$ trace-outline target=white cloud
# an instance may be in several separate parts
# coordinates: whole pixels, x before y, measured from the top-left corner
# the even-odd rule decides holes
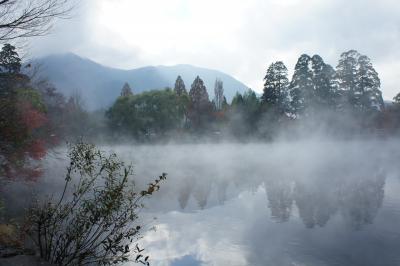
[[[45,53],[69,50],[91,58],[104,64],[117,67],[130,68],[151,64],[156,65],[186,63],[218,69],[230,74],[257,90],[260,91],[265,70],[272,61],[283,60],[291,70],[301,53],[319,54],[329,63],[335,66],[340,53],[349,49],[356,49],[369,56],[378,67],[382,80],[382,88],[385,98],[391,98],[399,91],[400,76],[396,75],[400,70],[398,64],[394,63],[400,59],[398,44],[400,40],[400,18],[398,14],[400,3],[394,0],[357,0],[353,1],[339,0],[313,0],[309,1],[293,0],[168,0],[89,0],[81,7],[81,12],[74,20],[64,21],[56,29],[58,33],[37,41],[35,47],[38,52]]]

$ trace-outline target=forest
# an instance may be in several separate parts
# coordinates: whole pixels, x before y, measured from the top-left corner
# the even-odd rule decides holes
[[[210,139],[232,138],[238,140],[242,140],[255,138],[269,140],[280,138],[282,134],[290,138],[303,137],[317,129],[330,136],[337,137],[366,135],[377,136],[397,134],[399,124],[398,116],[400,94],[394,98],[394,102],[385,104],[380,89],[380,79],[369,58],[353,50],[342,53],[336,69],[325,63],[320,56],[301,55],[296,64],[292,78],[288,79],[288,69],[282,61],[272,63],[268,68],[265,75],[263,92],[260,96],[250,89],[243,94],[237,93],[229,104],[225,98],[222,80],[216,79],[213,96],[209,96],[201,77],[197,77],[188,89],[179,75],[173,88],[166,88],[162,90],[134,94],[128,83],[121,89],[121,95],[106,113],[106,122],[113,136],[125,135],[145,140],[155,140],[166,136],[170,138],[177,134],[180,138],[190,135],[208,135]]]
[[[315,133],[328,137],[347,138],[363,136],[378,137],[393,136],[397,134],[400,126],[400,92],[391,103],[384,103],[380,87],[380,79],[369,58],[353,50],[341,54],[336,69],[325,63],[320,56],[301,55],[296,63],[291,81],[288,77],[288,70],[284,63],[279,61],[270,64],[266,71],[262,96],[250,89],[243,94],[237,93],[229,104],[224,95],[223,81],[215,80],[214,95],[210,97],[202,80],[198,75],[188,89],[180,76],[177,77],[174,88],[165,88],[136,94],[127,82],[121,90],[121,95],[109,109],[89,112],[84,107],[84,101],[77,92],[67,97],[56,91],[55,87],[43,77],[36,75],[35,66],[22,62],[14,46],[5,43],[0,53],[1,105],[2,164],[1,171],[8,176],[25,176],[33,179],[41,173],[35,170],[35,161],[44,157],[47,150],[69,140],[84,138],[94,141],[120,142],[127,140],[133,141],[156,142],[170,140],[187,142],[199,140],[218,141],[226,140],[247,141],[254,139],[268,141],[284,138],[288,139],[305,138]],[[21,167],[21,162],[28,162],[30,167]]]

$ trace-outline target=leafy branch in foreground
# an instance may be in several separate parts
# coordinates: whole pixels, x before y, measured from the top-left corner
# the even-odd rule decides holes
[[[142,254],[144,250],[139,248],[137,243],[144,228],[138,224],[138,211],[143,207],[142,199],[151,195],[159,189],[160,182],[166,179],[166,174],[162,174],[158,179],[148,185],[147,190],[137,191],[132,181],[132,167],[124,165],[114,153],[108,155],[96,149],[94,145],[79,143],[70,149],[69,157],[71,162],[67,168],[64,188],[60,198],[57,203],[49,199],[41,204],[37,203],[30,209],[28,222],[29,226],[28,232],[39,251],[42,258],[47,261],[59,265],[108,265],[117,264],[128,261],[133,252],[137,262],[149,266],[148,257]]]

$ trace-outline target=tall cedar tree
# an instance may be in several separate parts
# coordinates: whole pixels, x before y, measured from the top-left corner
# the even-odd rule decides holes
[[[126,82],[123,86],[121,92],[121,96],[124,97],[133,95],[132,89],[131,89],[130,85]]]
[[[292,100],[291,104],[293,113],[297,115],[309,115],[315,113],[323,109],[333,109],[336,104],[338,96],[337,86],[334,69],[329,65],[325,63],[319,55],[314,55],[312,58],[307,55],[302,55],[299,59],[296,65],[292,81],[290,85],[290,92]]]
[[[361,108],[367,111],[375,110],[378,111],[382,111],[384,108],[384,104],[381,91],[380,90],[380,80],[377,73],[368,57],[364,55],[361,55],[358,60],[359,68],[357,74],[357,88],[356,92],[361,94],[360,101]]]
[[[282,61],[278,61],[270,65],[264,78],[264,86],[262,98],[262,102],[269,104],[278,108],[278,110],[283,111],[287,109],[287,100],[288,98],[287,91],[289,83],[288,76],[288,71],[286,67]]]
[[[175,93],[179,96],[186,95],[187,95],[187,93],[185,85],[183,80],[180,75],[179,75],[176,80],[174,88]]]
[[[189,118],[191,123],[194,128],[199,128],[205,126],[209,119],[212,107],[210,102],[208,93],[203,81],[198,75],[192,84],[189,94],[190,99]]]
[[[358,59],[360,55],[357,51],[353,50],[349,50],[349,51],[342,53],[340,57],[339,62],[336,68],[336,74],[338,85],[338,93],[339,97],[338,109],[343,109],[349,106],[353,106],[357,105],[358,99],[357,93],[355,93],[357,82]]]
[[[336,100],[337,96],[337,87],[335,77],[335,70],[328,64],[324,63],[323,59],[318,55],[314,55],[312,58],[312,62],[313,80],[315,91],[315,98],[313,104],[319,108],[327,108],[331,109],[335,107]]]
[[[393,99],[393,100],[396,104],[400,104],[400,93],[398,93]]]
[[[356,111],[371,111],[376,110],[380,111],[383,110],[384,105],[380,89],[380,80],[377,73],[373,67],[372,64],[367,56],[361,54],[354,50],[352,50],[342,53],[336,71],[339,90],[345,98],[352,109]]]
[[[305,54],[301,55],[296,64],[292,80],[289,87],[291,99],[291,107],[292,111],[296,116],[304,114],[310,102],[314,97],[315,94],[313,78],[313,73],[311,67],[311,57]]]
[[[15,47],[9,44],[5,44],[2,48],[0,55],[0,71],[4,73],[18,73],[20,72],[21,64],[21,59],[20,59],[18,54],[15,50]]]

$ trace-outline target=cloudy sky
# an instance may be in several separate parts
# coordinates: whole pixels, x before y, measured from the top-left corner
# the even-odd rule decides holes
[[[59,22],[55,27],[52,35],[34,40],[32,47],[32,53],[39,56],[50,53],[73,52],[108,66],[129,69],[149,65],[172,65],[184,63],[221,70],[233,76],[257,91],[261,91],[263,77],[268,66],[272,61],[283,60],[291,72],[298,57],[301,53],[318,54],[335,67],[340,53],[353,48],[369,56],[380,75],[384,99],[391,99],[400,89],[400,1],[396,0],[227,0],[87,0],[80,2],[72,19]]]

